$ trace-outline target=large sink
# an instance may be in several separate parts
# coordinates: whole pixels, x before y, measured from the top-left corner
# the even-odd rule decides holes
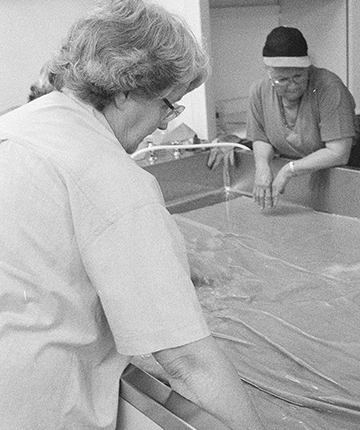
[[[244,197],[251,197],[254,174],[254,163],[253,154],[246,151],[236,150],[236,164],[225,172],[222,167],[211,171],[206,165],[208,151],[195,153],[182,159],[170,160],[142,166],[157,178],[162,189],[167,207],[172,214],[185,214],[196,209],[211,207],[218,203]],[[170,430],[197,429],[210,430],[215,429],[220,430],[228,428],[193,404],[172,391],[165,381],[148,373],[145,366],[140,368],[132,363],[127,369],[121,379],[120,409],[118,429],[125,430],[156,430],[163,429]],[[317,212],[355,218],[360,218],[360,170],[340,167],[321,171],[311,175],[295,178],[290,182],[282,199],[291,206],[304,208],[305,217],[312,217],[311,213]],[[277,222],[282,222],[281,217],[264,219],[264,224],[268,223],[272,229]],[[274,170],[280,169],[288,160],[279,158],[274,161]],[[244,209],[241,214],[242,217],[252,217],[251,212]],[[289,208],[284,217],[284,222],[293,216]],[[302,218],[302,211],[296,210]],[[246,203],[243,208],[249,208]],[[189,225],[193,225],[190,218]]]
[[[167,206],[172,213],[185,210],[192,205],[206,205],[217,202],[229,197],[224,185],[224,172],[221,166],[213,171],[206,166],[209,151],[203,151],[181,159],[159,162],[152,165],[147,165],[143,167],[157,178],[164,195]],[[348,167],[335,167],[292,179],[288,185],[282,199],[289,202],[311,208],[317,211],[353,217],[360,218],[360,169]],[[229,168],[229,177],[232,192],[243,195],[251,196],[254,177],[254,160],[252,152],[241,150],[235,150],[235,166]],[[274,173],[290,160],[284,158],[278,158],[273,161]]]

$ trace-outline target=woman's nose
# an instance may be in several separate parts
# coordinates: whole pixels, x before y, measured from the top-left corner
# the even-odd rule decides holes
[[[168,123],[166,122],[164,122],[158,126],[158,129],[162,130],[166,130],[168,126]]]
[[[299,86],[298,82],[297,84],[292,78],[290,80],[289,78],[288,88],[292,89],[300,87]]]

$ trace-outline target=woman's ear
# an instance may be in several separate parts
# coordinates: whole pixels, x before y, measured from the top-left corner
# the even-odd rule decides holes
[[[122,109],[124,104],[128,99],[128,97],[129,93],[127,92],[125,93],[118,93],[118,94],[114,96],[114,102],[115,106],[119,109]]]

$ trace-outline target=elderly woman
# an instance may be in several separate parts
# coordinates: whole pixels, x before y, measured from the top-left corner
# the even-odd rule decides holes
[[[269,77],[253,87],[250,94],[250,108],[248,118],[247,136],[253,143],[256,170],[253,195],[255,200],[262,207],[271,207],[277,203],[280,194],[284,192],[286,184],[295,176],[306,174],[322,169],[334,166],[345,165],[348,161],[356,129],[355,103],[352,96],[339,77],[330,71],[312,66],[309,59],[307,43],[301,32],[295,28],[281,26],[272,30],[268,36],[263,51],[263,58]],[[283,167],[274,178],[270,166],[270,161],[276,153],[294,159]]]
[[[256,168],[253,193],[254,199],[262,208],[275,206],[281,194],[292,177],[309,173],[334,166],[345,165],[348,161],[357,128],[354,99],[339,77],[327,70],[313,66],[310,62],[307,43],[301,32],[296,28],[281,26],[272,30],[267,37],[263,52],[263,57],[268,77],[252,86],[250,93],[250,102],[247,125],[247,138],[252,141]],[[276,153],[294,160],[284,166],[274,178],[270,162]],[[215,161],[213,155],[210,165]]]
[[[208,59],[184,23],[161,8],[138,0],[114,0],[105,3],[73,26],[60,52],[47,67],[54,90],[5,115],[0,118],[1,161],[0,196],[1,201],[0,256],[0,428],[10,430],[82,430],[115,429],[120,375],[133,356],[152,353],[165,370],[173,389],[192,400],[234,429],[262,429],[258,417],[234,368],[211,337],[200,308],[190,276],[183,240],[174,221],[166,210],[155,178],[137,166],[128,154],[134,152],[143,138],[158,128],[166,129],[168,123],[185,109],[178,102],[182,96],[203,83],[208,73]]]

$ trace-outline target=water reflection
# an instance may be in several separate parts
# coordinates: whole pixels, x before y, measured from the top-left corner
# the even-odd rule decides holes
[[[280,207],[276,212],[264,214],[248,199],[244,197],[175,216],[186,239],[193,279],[209,325],[223,348],[235,364],[242,379],[248,382],[249,391],[269,428],[279,430],[291,429],[358,430],[360,419],[360,315],[358,287],[360,279],[359,250],[360,220],[312,212],[308,209],[289,205]]]

